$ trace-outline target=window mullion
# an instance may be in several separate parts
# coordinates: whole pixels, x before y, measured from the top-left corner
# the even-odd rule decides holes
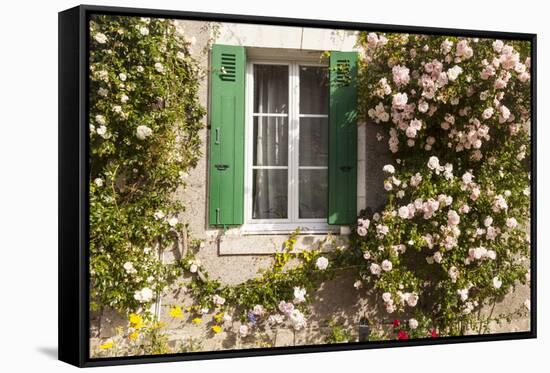
[[[291,85],[291,93],[290,91],[291,102],[289,106],[290,110],[291,146],[290,157],[289,164],[290,162],[289,173],[290,181],[289,185],[290,189],[290,208],[289,212],[291,219],[291,221],[296,222],[299,216],[299,198],[298,194],[299,186],[298,170],[299,154],[299,85],[298,68],[297,64],[293,62],[290,66]]]

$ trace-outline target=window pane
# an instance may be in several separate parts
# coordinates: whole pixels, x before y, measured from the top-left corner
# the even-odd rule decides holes
[[[254,65],[254,113],[288,113],[288,97],[289,81],[288,66],[280,65]]]
[[[286,166],[288,162],[288,121],[286,117],[255,117],[253,129],[253,164],[256,166]]]
[[[253,172],[253,219],[282,219],[287,218],[288,185],[287,178],[287,170],[273,169],[255,169]]]
[[[327,215],[327,210],[328,196],[327,192],[328,186],[327,169],[313,169],[315,170],[308,169],[299,171],[299,218],[325,218]]]
[[[328,114],[328,68],[322,67],[300,66],[300,114]]]
[[[300,118],[299,147],[299,162],[300,166],[328,166],[328,118]]]

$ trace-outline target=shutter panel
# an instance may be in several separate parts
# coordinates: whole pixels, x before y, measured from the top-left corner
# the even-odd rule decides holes
[[[210,153],[209,204],[209,225],[238,225],[243,224],[244,181],[244,136],[245,84],[245,70],[246,60],[244,47],[238,46],[219,45],[215,44],[212,48],[211,61]]]
[[[331,52],[330,61],[330,95],[329,128],[329,195],[328,224],[353,224],[357,216],[356,206],[357,180],[357,52]]]

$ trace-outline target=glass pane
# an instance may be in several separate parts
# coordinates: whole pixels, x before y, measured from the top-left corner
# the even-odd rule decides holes
[[[327,214],[328,193],[327,195],[328,185],[327,170],[323,169],[305,170],[303,169],[299,171],[299,218],[325,218]]]
[[[299,162],[300,166],[328,166],[328,118],[300,118],[299,149]]]
[[[280,65],[254,65],[254,113],[288,113],[288,97],[289,81],[288,66]]]
[[[322,67],[300,66],[300,114],[328,114],[328,67]]]
[[[288,121],[286,117],[255,117],[253,128],[253,164],[256,166],[286,166],[288,163]]]
[[[255,169],[253,172],[253,219],[282,219],[287,218],[288,196],[287,170],[275,169]]]

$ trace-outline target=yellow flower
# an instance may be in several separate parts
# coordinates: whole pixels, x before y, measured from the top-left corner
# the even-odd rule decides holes
[[[213,316],[216,322],[219,323],[222,319],[224,315],[224,314],[225,313],[221,312],[219,313],[218,313]]]
[[[114,343],[112,341],[108,341],[99,346],[100,349],[109,349],[113,347]]]
[[[183,317],[183,313],[181,307],[176,305],[170,309],[169,314],[171,317],[180,319]]]
[[[129,315],[130,327],[137,329],[139,329],[143,327],[144,326],[143,319],[140,315],[133,313]]]
[[[202,323],[202,319],[198,317],[196,319],[195,317],[192,321],[193,324],[198,325]]]
[[[222,327],[218,325],[214,325],[213,327],[212,325],[212,331],[217,334],[218,332],[219,334],[222,330]]]
[[[135,341],[139,336],[139,332],[137,331],[135,331],[130,334],[129,334],[128,338],[133,341]]]

